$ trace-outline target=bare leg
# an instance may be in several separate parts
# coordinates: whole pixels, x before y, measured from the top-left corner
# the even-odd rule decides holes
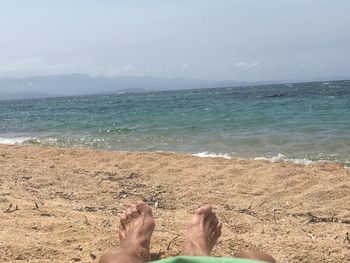
[[[196,210],[195,214],[193,216],[191,221],[188,226],[187,232],[187,236],[184,244],[184,248],[181,255],[192,256],[209,256],[213,248],[221,234],[222,223],[218,219],[214,212],[212,211],[212,207],[207,205],[208,206],[203,206]]]
[[[102,263],[142,263],[150,261],[150,241],[155,225],[151,208],[143,202],[141,202],[129,208],[120,218],[119,238],[121,243],[119,248],[113,249],[102,256],[99,262]]]
[[[241,252],[240,252],[235,256],[238,258],[243,258],[260,260],[265,262],[276,263],[276,260],[270,255],[262,251],[256,250],[245,250]]]

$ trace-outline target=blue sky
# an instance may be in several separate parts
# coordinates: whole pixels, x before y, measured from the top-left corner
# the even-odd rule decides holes
[[[109,0],[32,0],[0,0],[0,76],[21,76],[72,73],[86,73],[93,76],[144,76],[181,77],[214,80],[226,79],[252,81],[267,80],[304,80],[321,78],[346,77],[350,78],[350,1],[346,0],[284,0],[131,0],[125,1]]]

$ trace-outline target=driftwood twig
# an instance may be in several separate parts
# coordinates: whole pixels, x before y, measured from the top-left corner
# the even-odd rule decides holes
[[[181,235],[177,234],[168,244],[167,246],[167,250],[170,250],[170,247],[173,242]]]
[[[252,205],[251,205],[247,208],[240,209],[239,208],[238,213],[242,213],[255,217],[257,217],[257,213],[256,212],[252,210]]]
[[[273,214],[273,220],[276,220],[276,212],[280,211],[283,209],[275,208],[273,210],[272,208]]]
[[[317,216],[311,213],[311,212],[308,212],[304,213],[289,213],[288,215],[292,217],[306,217],[308,218],[308,222],[306,223],[312,223],[312,224],[325,222],[328,223],[337,223],[346,224],[350,224],[350,220],[345,219],[343,220],[335,217],[335,215],[333,215],[329,217],[323,217]]]
[[[350,245],[350,235],[348,231],[346,234],[345,241],[347,241]]]
[[[19,210],[17,203],[14,209],[11,209],[13,205],[12,204],[11,202],[9,206],[4,212],[5,213],[11,213]]]

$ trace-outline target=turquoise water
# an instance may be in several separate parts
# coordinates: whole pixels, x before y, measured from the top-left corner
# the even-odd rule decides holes
[[[334,82],[323,82],[224,88],[178,91],[150,92],[146,93],[72,97],[10,101],[0,101],[0,143],[24,143],[69,147],[74,146],[98,149],[133,151],[166,151],[196,153],[201,156],[214,155],[232,156],[246,158],[257,158],[262,157],[277,160],[291,159],[302,162],[325,160],[341,162],[346,165],[350,164],[350,81],[336,81]]]

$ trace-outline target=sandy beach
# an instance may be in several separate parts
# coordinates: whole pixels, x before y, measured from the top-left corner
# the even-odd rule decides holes
[[[215,211],[224,224],[223,233],[212,253],[216,256],[234,256],[240,249],[255,248],[266,250],[280,262],[350,262],[350,171],[337,164],[322,164],[302,165],[261,161],[215,158],[200,158],[185,154],[114,152],[12,145],[0,145],[0,232],[0,262],[96,262],[103,251],[118,245],[117,231],[118,216],[129,206],[139,200],[143,200],[153,207],[156,225],[151,247],[152,257],[156,259],[177,255],[181,250],[187,223],[194,210],[202,204],[212,204]]]

